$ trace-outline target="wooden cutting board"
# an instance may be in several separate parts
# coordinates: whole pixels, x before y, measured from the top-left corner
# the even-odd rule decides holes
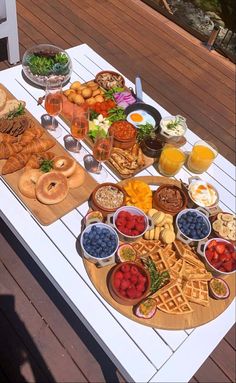
[[[23,173],[23,169],[8,175],[1,176],[14,192],[19,199],[24,203],[26,207],[39,222],[43,225],[48,225],[52,223],[83,203],[88,200],[92,192],[97,185],[97,183],[84,169],[85,175],[85,180],[83,184],[78,188],[74,189],[69,189],[69,192],[66,198],[61,202],[57,204],[51,205],[47,205],[43,204],[36,199],[32,199],[28,198],[21,194],[17,186],[20,175]],[[48,149],[58,155],[63,155],[70,156],[68,152],[55,140],[56,144],[53,148]],[[7,99],[14,99],[15,97],[0,83],[0,88],[4,90],[7,94]],[[30,112],[26,110],[26,115],[37,125],[41,125],[33,116]],[[53,139],[54,139],[45,129],[45,132],[41,138],[46,138],[48,136]],[[6,160],[0,160],[0,172],[5,161]]]
[[[193,312],[188,314],[168,314],[158,310],[152,318],[146,319],[139,318],[133,314],[133,306],[124,306],[116,302],[109,293],[108,284],[109,271],[114,267],[114,265],[98,268],[95,265],[84,258],[84,265],[91,280],[97,290],[106,301],[119,312],[134,321],[147,326],[155,328],[171,330],[181,330],[194,328],[209,322],[221,314],[228,307],[235,297],[235,273],[227,276],[224,278],[230,287],[230,296],[224,300],[217,300],[210,298],[210,303],[208,307],[206,307],[190,302],[191,307],[193,308]],[[143,177],[135,177],[135,180],[143,181],[151,185],[155,185],[159,186],[165,183],[174,184],[180,187],[180,182],[178,181],[163,177],[145,176]],[[124,185],[127,181],[120,181],[118,185]]]
[[[136,175],[154,163],[154,159],[143,155],[144,159],[144,165],[138,168],[133,172],[131,176],[129,175],[124,175],[119,172],[113,165],[109,160],[105,162],[106,164],[112,171],[115,174],[121,179],[127,179]],[[62,112],[60,116],[67,125],[70,126],[70,122],[72,117],[72,110],[74,104],[72,102],[68,101],[66,97],[64,97],[63,100],[63,108]],[[88,137],[86,137],[83,141],[92,149],[94,144],[92,140]]]

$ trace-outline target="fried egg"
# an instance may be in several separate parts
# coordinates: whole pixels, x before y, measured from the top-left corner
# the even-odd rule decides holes
[[[147,112],[143,110],[136,110],[134,111],[129,113],[126,118],[128,122],[129,122],[138,128],[138,125],[144,125],[148,123],[150,123],[154,128],[156,124],[156,123],[154,118]]]

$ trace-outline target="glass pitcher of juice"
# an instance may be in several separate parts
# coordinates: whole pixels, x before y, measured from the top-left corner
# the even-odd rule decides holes
[[[194,145],[190,154],[188,158],[187,165],[187,166],[191,172],[200,174],[206,171],[210,166],[212,164],[218,153],[216,147],[212,144],[208,142],[204,141],[199,141],[194,144]]]
[[[173,176],[177,174],[183,165],[185,161],[185,155],[182,150],[174,146],[168,145],[166,145],[163,149],[160,156],[159,163],[158,167],[161,174],[165,176]]]

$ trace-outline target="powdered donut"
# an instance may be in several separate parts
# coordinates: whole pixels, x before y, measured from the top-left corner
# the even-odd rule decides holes
[[[62,173],[51,171],[53,172],[46,173],[42,175],[41,175],[36,184],[36,196],[39,201],[45,204],[49,205],[58,203],[65,199],[69,191],[67,179]]]
[[[76,166],[74,173],[67,179],[69,188],[73,189],[78,187],[82,185],[84,182],[85,177],[85,173],[83,169],[77,165]]]
[[[29,198],[36,198],[36,192],[35,190],[36,184],[39,178],[42,174],[42,172],[38,169],[29,169],[23,173],[20,177],[18,183],[18,187],[21,193],[25,196]]]
[[[73,158],[65,156],[55,156],[53,160],[53,169],[59,172],[65,176],[68,177],[72,175],[75,170],[76,166],[76,163],[74,159],[73,161]]]

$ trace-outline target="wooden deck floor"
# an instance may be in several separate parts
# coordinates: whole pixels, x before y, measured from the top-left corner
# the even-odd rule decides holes
[[[223,155],[234,162],[235,80],[235,68],[233,64],[213,51],[209,53],[201,43],[177,26],[145,5],[139,0],[43,0],[17,0],[18,19],[21,57],[26,49],[34,44],[48,42],[66,49],[85,42],[133,81],[138,72],[142,77],[144,90],[171,113],[185,115],[190,128],[202,137],[209,139],[215,143]],[[110,382],[123,381],[121,377],[112,364],[78,319],[72,313],[36,266],[31,262],[29,256],[14,238],[1,221],[0,247],[0,382],[85,382]],[[191,380],[195,382],[235,382],[235,326],[227,335]],[[0,70],[8,67],[5,52],[5,41],[0,40]]]

